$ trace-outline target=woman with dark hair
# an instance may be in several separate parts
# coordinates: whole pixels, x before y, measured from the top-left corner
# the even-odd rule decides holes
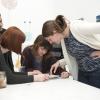
[[[30,71],[31,71],[35,74],[45,73],[49,73],[50,71],[51,65],[57,61],[55,57],[52,55],[50,51],[51,51],[52,47],[50,43],[45,39],[44,38],[42,35],[39,35],[34,42],[34,44],[25,48],[23,51],[21,59],[21,65],[25,67],[21,69],[24,69],[25,72]],[[60,67],[59,67],[56,72],[55,74],[59,74],[60,75],[61,73],[61,77],[64,78],[65,78],[69,76],[68,72],[63,69]]]
[[[7,79],[7,83],[9,84],[13,84],[26,83],[36,81],[43,81],[48,80],[48,75],[41,74],[37,75],[33,75],[35,76],[31,75],[33,74],[32,72],[30,73],[31,72],[26,73],[14,72],[14,71],[13,67],[14,68],[12,60],[12,58],[8,58],[8,60],[5,60],[4,53],[9,52],[7,51],[12,51],[18,54],[21,54],[22,44],[25,40],[25,34],[18,28],[13,26],[9,28],[0,36],[0,71],[5,71],[6,73]]]
[[[77,63],[79,67],[78,66],[79,71],[78,76],[78,80],[87,84],[100,88],[100,37],[100,23],[98,22],[99,23],[93,22],[95,23],[91,23],[84,21],[79,20],[71,21],[71,22],[65,19],[65,17],[61,15],[58,15],[55,20],[51,20],[47,21],[43,24],[42,33],[43,36],[52,44],[57,43],[55,44],[59,44],[60,43],[62,39],[64,39],[65,45],[67,49],[69,54],[74,57],[76,58]],[[53,69],[55,73],[58,66],[64,64],[62,65],[66,65],[68,61],[63,59],[56,62],[56,63],[52,65],[51,72],[51,74]]]

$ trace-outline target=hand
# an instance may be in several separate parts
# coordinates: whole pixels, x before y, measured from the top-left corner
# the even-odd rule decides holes
[[[69,73],[64,71],[64,72],[61,73],[61,78],[68,78],[70,74]]]
[[[50,74],[51,74],[55,73],[57,69],[59,66],[59,61],[58,61],[52,65],[50,70]]]
[[[33,75],[36,75],[41,74],[43,73],[38,70],[33,70]]]
[[[34,81],[36,82],[40,82],[45,81],[49,79],[49,75],[47,74],[37,74],[39,75],[34,75]]]
[[[100,58],[100,51],[93,51],[95,52],[91,53],[90,57],[93,57],[95,59]]]
[[[34,70],[30,72],[28,72],[28,75],[36,75],[41,74],[43,73],[38,70]]]

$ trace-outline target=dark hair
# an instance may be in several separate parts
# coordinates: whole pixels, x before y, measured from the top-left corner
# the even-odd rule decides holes
[[[36,52],[37,50],[40,46],[44,47],[47,51],[48,52],[52,49],[52,45],[41,35],[39,35],[34,42],[34,44],[32,48],[33,48],[33,52]]]
[[[1,46],[10,50],[16,53],[17,53],[21,54],[21,50],[22,44],[25,40],[25,34],[18,28],[14,26],[10,27],[2,34],[0,38],[0,42]]]
[[[67,26],[67,24],[65,20],[64,16],[60,15],[58,15],[55,20],[51,20],[47,21],[43,24],[42,33],[43,36],[46,37],[47,37],[54,34],[54,31],[56,31],[60,33],[62,33],[65,29]]]

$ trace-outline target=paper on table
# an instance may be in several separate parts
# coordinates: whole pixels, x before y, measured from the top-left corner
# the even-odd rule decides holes
[[[59,78],[59,75],[49,75],[49,79],[54,79]]]

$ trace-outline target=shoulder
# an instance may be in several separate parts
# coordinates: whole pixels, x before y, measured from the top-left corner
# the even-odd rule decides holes
[[[31,46],[26,46],[28,47],[24,48],[23,52],[28,52],[32,51]]]
[[[29,46],[25,48],[24,49],[23,51],[22,54],[23,55],[25,56],[32,55],[32,50],[31,46]]]

